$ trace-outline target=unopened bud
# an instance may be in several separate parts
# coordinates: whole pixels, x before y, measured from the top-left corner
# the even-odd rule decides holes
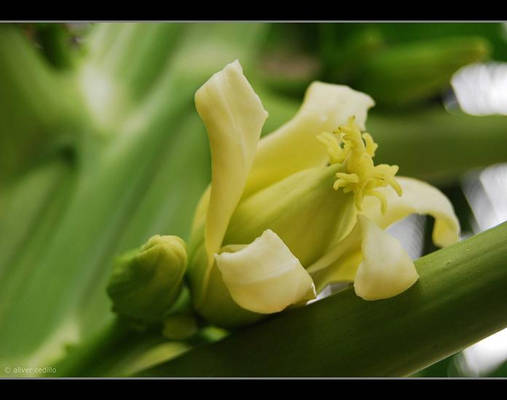
[[[187,265],[187,256],[185,242],[177,236],[165,236],[155,235],[141,248],[128,252],[117,260],[107,288],[108,293],[113,302],[113,310],[119,314],[137,321],[148,323],[161,322],[165,314],[171,307],[180,293],[183,278]]]

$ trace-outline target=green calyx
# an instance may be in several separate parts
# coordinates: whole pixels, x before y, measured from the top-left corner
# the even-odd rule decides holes
[[[187,256],[185,242],[177,236],[165,236],[155,235],[149,239],[147,243],[140,248],[133,250],[118,258],[106,291],[113,302],[113,310],[120,315],[141,323],[154,323],[161,322],[166,314],[177,299],[181,291],[183,278],[187,265]]]

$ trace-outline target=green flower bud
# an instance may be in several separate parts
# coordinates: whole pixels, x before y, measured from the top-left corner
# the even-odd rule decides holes
[[[165,314],[171,307],[177,299],[181,291],[183,278],[187,265],[187,256],[185,242],[177,236],[165,236],[155,235],[149,239],[147,243],[138,249],[133,250],[118,258],[114,267],[107,289],[108,294],[113,302],[113,310],[117,313],[128,318],[145,323],[161,322]]]

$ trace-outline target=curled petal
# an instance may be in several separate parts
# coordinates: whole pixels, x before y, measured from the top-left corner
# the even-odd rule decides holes
[[[433,240],[435,244],[441,247],[448,246],[458,241],[460,229],[458,220],[454,212],[452,205],[445,195],[434,187],[424,182],[415,179],[404,177],[397,177],[396,179],[401,187],[403,195],[399,196],[390,188],[382,188],[376,189],[385,196],[387,204],[386,213],[382,213],[376,200],[371,198],[365,198],[363,205],[364,214],[376,223],[380,228],[384,229],[393,223],[404,218],[413,213],[424,214],[428,214],[435,218],[435,223],[433,233]]]
[[[414,284],[418,279],[418,275],[413,262],[410,257],[402,247],[399,241],[381,229],[373,222],[360,215],[359,220],[363,236],[361,245],[362,261],[359,266],[354,281],[354,285],[355,293],[360,297],[366,300],[374,300],[383,299],[395,296],[406,290]]]
[[[212,161],[212,179],[208,210],[206,216],[205,240],[209,266],[213,263],[213,254],[219,250],[230,218],[240,199],[253,161],[262,127],[268,114],[264,109],[259,98],[243,74],[242,69],[238,61],[234,61],[219,72],[215,74],[196,92],[195,99],[196,108],[207,129],[210,142]]]
[[[222,253],[215,256],[217,264],[225,284],[235,302],[246,310],[265,314],[279,312],[291,305],[296,304],[315,298],[315,289],[311,277],[281,239],[272,230],[266,230],[263,234],[247,246],[233,253]]]
[[[245,196],[255,192],[294,173],[304,169],[325,165],[328,160],[327,148],[316,138],[320,133],[334,131],[338,126],[345,123],[349,117],[354,116],[359,126],[363,129],[367,114],[367,110],[374,105],[373,99],[369,96],[345,86],[315,82],[307,90],[303,104],[294,118],[275,131],[261,140],[245,190]]]
[[[357,224],[348,236],[329,249],[325,255],[307,269],[311,275],[319,293],[329,283],[344,282],[354,282],[356,294],[364,299],[371,300],[386,298],[394,296],[402,292],[408,288],[417,280],[418,276],[412,260],[401,246],[400,242],[378,227],[375,223],[364,216],[360,214]]]

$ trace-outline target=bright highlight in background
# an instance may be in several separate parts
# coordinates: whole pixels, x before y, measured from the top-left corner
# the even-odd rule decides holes
[[[475,219],[472,224],[475,234],[493,227],[507,220],[507,164],[499,164],[487,168],[477,174],[471,173],[463,180],[463,190],[473,212]],[[463,351],[463,357],[459,363],[458,368],[464,375],[473,376],[486,376],[507,360],[507,328],[469,347]]]
[[[454,75],[451,81],[457,100],[462,110],[471,115],[487,115],[496,114],[507,115],[507,63],[489,63],[485,64],[472,64],[462,68]]]

